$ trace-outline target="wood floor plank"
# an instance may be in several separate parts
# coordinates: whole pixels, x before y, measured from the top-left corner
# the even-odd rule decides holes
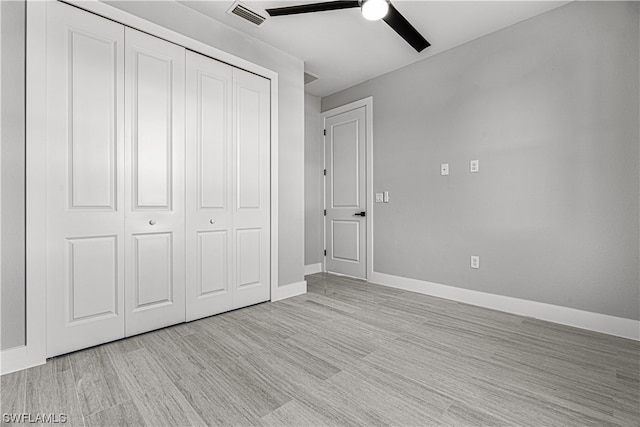
[[[19,371],[10,374],[6,374],[0,377],[0,415],[4,416],[4,414],[21,414],[25,412],[26,394],[26,385],[27,371]],[[5,423],[4,419],[0,422]]]
[[[85,417],[131,399],[119,378],[105,347],[99,346],[70,354],[69,359],[82,412]]]
[[[146,424],[142,415],[132,400],[128,400],[85,417],[86,426],[145,426]]]
[[[74,426],[84,426],[84,421],[76,390],[75,383],[68,356],[62,356],[54,359],[45,364],[27,370],[25,413],[31,414],[32,417],[60,416],[64,415],[65,425]],[[45,423],[33,423],[32,425],[45,425]]]
[[[153,426],[188,425],[200,425],[205,423],[176,387],[164,373],[159,362],[153,358],[149,351],[143,348],[126,354],[110,354],[118,375],[146,423]]]
[[[269,427],[307,426],[338,426],[341,424],[336,424],[333,420],[311,409],[295,400],[292,400],[266,415],[262,419],[262,425]]]

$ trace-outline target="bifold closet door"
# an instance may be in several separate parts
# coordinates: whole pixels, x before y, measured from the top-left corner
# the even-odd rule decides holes
[[[47,13],[47,235],[47,356],[53,356],[124,337],[124,126],[124,27],[120,25],[57,2],[48,2]]]
[[[268,300],[270,295],[270,80],[239,69],[233,68],[233,77],[233,232],[235,259],[235,274],[233,298],[234,308],[243,307]]]
[[[186,205],[187,261],[187,320],[193,320],[233,309],[232,284],[235,278],[232,228],[233,196],[232,102],[232,67],[228,65],[196,53],[187,52],[187,118],[186,176],[187,180]]]
[[[268,300],[270,296],[270,86],[268,80],[232,67],[199,54],[187,52],[187,297],[187,319],[192,320]]]
[[[126,335],[128,336],[185,321],[185,230],[184,131],[185,49],[181,47],[126,27],[125,118],[125,225]]]

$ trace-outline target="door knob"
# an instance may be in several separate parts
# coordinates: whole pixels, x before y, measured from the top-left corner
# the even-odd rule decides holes
[[[214,224],[215,223],[215,219],[211,219],[209,220],[210,224]]]
[[[366,215],[367,214],[363,211],[359,213],[355,213],[354,216],[358,216],[365,217]]]
[[[153,226],[154,225],[156,224],[156,221],[152,219],[150,221],[149,219],[149,224]]]

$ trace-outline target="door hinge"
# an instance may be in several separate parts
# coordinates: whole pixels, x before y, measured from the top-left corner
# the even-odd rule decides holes
[[[324,256],[328,255],[327,254],[326,248],[324,251]]]
[[[326,134],[326,129],[323,130],[323,135],[326,136],[327,132]]]
[[[327,172],[325,168],[323,172],[324,176],[326,176],[326,172]]]
[[[325,208],[324,212],[324,216],[326,216],[326,212],[327,212]]]

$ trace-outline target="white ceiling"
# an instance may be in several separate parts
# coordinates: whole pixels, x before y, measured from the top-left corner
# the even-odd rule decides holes
[[[185,0],[181,3],[305,61],[305,70],[319,76],[319,79],[305,86],[305,92],[317,96],[325,96],[410,64],[568,3],[568,1],[399,1],[391,2],[432,45],[421,53],[417,53],[383,21],[370,22],[364,19],[358,8],[279,17],[270,17],[259,28],[227,12],[234,0],[194,1]],[[242,1],[250,8],[267,16],[263,9],[323,1],[292,1]]]

